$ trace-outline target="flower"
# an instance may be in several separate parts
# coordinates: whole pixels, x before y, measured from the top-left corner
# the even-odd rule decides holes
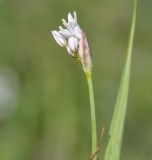
[[[65,47],[70,56],[74,57],[82,66],[83,70],[86,72],[90,71],[92,68],[92,59],[90,50],[89,46],[85,33],[80,27],[79,25],[78,25],[76,12],[74,10],[73,15],[70,12],[68,15],[68,22],[64,19],[62,19],[63,24],[65,28],[65,30],[63,27],[59,26],[59,30],[58,31],[56,30],[51,31],[53,36],[55,40],[61,47]]]

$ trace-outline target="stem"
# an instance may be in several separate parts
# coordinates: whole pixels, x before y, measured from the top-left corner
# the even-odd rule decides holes
[[[92,134],[92,156],[97,150],[97,140],[96,125],[96,118],[95,109],[94,94],[93,90],[92,77],[92,72],[90,71],[88,72],[86,72],[87,82],[88,82],[89,96],[90,104],[91,118]],[[93,160],[96,160],[97,158],[97,156],[95,156]]]

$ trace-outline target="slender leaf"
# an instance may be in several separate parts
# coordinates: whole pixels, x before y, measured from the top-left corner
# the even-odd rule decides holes
[[[124,125],[126,112],[127,104],[128,93],[129,87],[130,73],[131,65],[131,61],[133,45],[135,29],[136,19],[137,5],[137,1],[139,0],[134,0],[134,8],[132,22],[129,39],[128,49],[127,51],[126,64],[125,64],[121,80],[117,98],[114,112],[110,128],[109,137],[109,141],[106,150],[105,156],[105,160],[119,160],[121,147],[123,132]]]

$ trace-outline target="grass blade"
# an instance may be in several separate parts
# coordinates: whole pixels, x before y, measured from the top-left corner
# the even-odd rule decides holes
[[[105,156],[105,160],[119,160],[121,147],[123,132],[125,118],[127,105],[128,92],[129,88],[130,72],[131,65],[131,61],[133,45],[135,29],[136,19],[137,5],[137,1],[139,0],[134,0],[134,6],[132,22],[129,39],[127,54],[126,60],[126,64],[125,64],[121,80],[117,98],[114,112],[110,128],[109,135],[109,141],[106,149]]]

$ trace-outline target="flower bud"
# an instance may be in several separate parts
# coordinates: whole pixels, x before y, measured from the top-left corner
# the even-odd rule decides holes
[[[71,51],[71,52],[76,53],[77,53],[78,49],[78,42],[76,38],[74,37],[70,37],[68,40],[68,46]]]
[[[62,47],[65,47],[67,45],[67,41],[65,39],[60,33],[56,31],[52,31],[52,34],[57,43]]]

